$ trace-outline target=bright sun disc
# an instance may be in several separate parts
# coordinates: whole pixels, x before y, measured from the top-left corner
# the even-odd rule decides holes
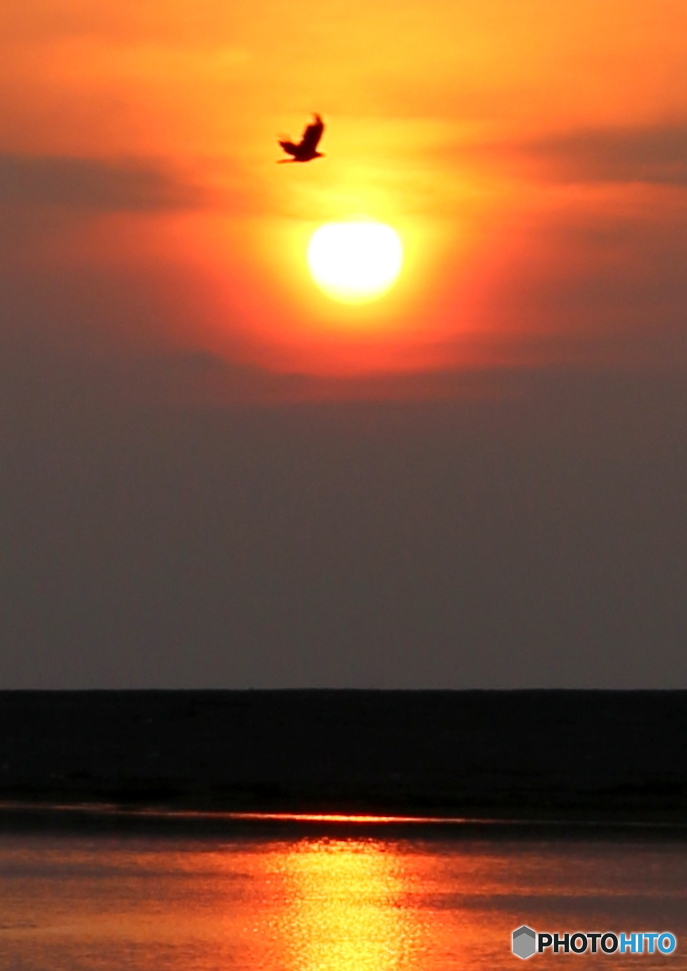
[[[376,299],[391,287],[399,275],[403,259],[403,250],[399,235],[389,226],[377,221],[355,221],[327,223],[318,228],[312,236],[308,247],[307,258],[310,271],[317,285],[331,298],[345,303],[360,303]]]

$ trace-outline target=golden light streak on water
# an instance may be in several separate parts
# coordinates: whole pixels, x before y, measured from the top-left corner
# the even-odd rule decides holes
[[[655,971],[682,966],[687,929],[687,841],[659,834],[605,839],[496,837],[409,838],[345,836],[332,829],[327,835],[258,836],[247,819],[243,834],[197,836],[120,833],[0,833],[0,967],[9,971],[315,971],[512,971],[515,960],[510,950],[510,932],[524,922],[539,930],[611,929],[621,931],[668,929],[679,937],[677,956],[618,954],[600,963],[623,971]],[[599,971],[599,955],[566,956],[545,954],[536,958],[537,971],[558,971],[574,964],[576,971]]]
[[[288,941],[288,971],[389,971],[414,966],[413,956],[418,953],[423,932],[416,915],[405,903],[406,885],[401,861],[391,848],[378,841],[324,839],[298,842],[282,859],[289,903],[282,914],[280,931],[284,941]]]

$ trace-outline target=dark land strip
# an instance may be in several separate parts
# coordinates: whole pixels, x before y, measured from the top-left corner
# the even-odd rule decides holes
[[[608,825],[648,823],[687,828],[687,691],[377,691],[296,690],[290,691],[0,691],[0,802],[31,804],[32,809],[5,808],[0,814],[0,826],[31,817],[38,826],[46,823],[49,805],[106,804],[138,812],[146,807],[207,812],[348,813],[592,822]],[[90,814],[73,810],[70,819],[85,823]]]

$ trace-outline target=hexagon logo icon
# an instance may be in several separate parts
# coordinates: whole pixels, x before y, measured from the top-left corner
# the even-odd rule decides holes
[[[512,932],[512,953],[522,959],[527,959],[534,955],[536,948],[536,932],[531,928],[526,925],[523,925]]]

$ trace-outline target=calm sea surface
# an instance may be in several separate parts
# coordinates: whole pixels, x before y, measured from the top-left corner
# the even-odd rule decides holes
[[[245,833],[231,837],[41,834],[0,833],[0,968],[4,971],[324,971],[442,971],[511,968],[687,968],[687,843],[668,839],[613,839],[479,838],[307,835],[274,836]],[[678,949],[672,956],[537,955],[526,965],[510,953],[510,932],[524,922],[538,930],[671,931],[678,936]]]

